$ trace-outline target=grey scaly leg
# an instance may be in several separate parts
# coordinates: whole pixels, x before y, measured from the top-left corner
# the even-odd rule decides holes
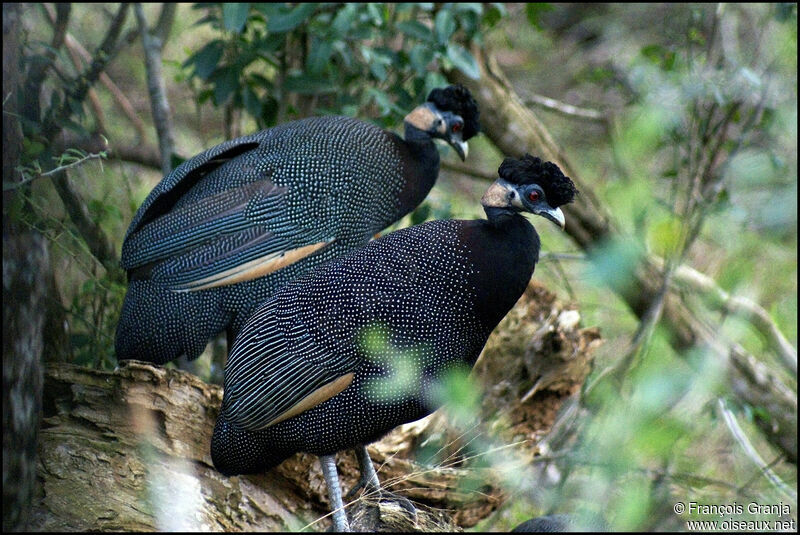
[[[349,524],[344,509],[341,490],[334,455],[325,455],[320,457],[323,474],[326,484],[328,488],[329,498],[333,512],[333,527],[336,532],[350,532]]]
[[[358,482],[350,490],[344,498],[348,500],[355,495],[358,490],[364,488],[379,491],[381,489],[378,477],[368,453],[366,445],[361,444],[354,448],[360,467],[361,476]]]
[[[416,522],[416,510],[411,502],[407,498],[393,494],[382,488],[367,449],[366,445],[362,444],[354,448],[357,457],[360,465],[361,477],[359,481],[348,493],[346,498],[350,498],[359,489],[363,487],[369,490],[376,491],[384,497],[396,502],[409,513],[410,517]]]
[[[376,489],[380,489],[380,483],[367,449],[366,445],[361,444],[354,449],[359,462],[362,475],[361,479],[364,486]]]

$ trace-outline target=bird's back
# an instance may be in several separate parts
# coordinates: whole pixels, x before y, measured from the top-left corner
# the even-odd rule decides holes
[[[134,217],[126,235],[126,245],[132,235],[159,216],[195,204],[204,199],[257,182],[266,180],[285,191],[287,220],[309,230],[332,229],[338,232],[366,232],[366,227],[379,230],[394,221],[398,193],[403,186],[402,167],[397,146],[397,137],[372,124],[342,116],[308,118],[277,126],[252,135],[223,143],[184,162],[161,181],[144,201]],[[137,249],[130,249],[123,244],[122,267],[129,269],[137,266]]]
[[[397,231],[333,261],[288,284],[254,313],[243,329],[226,364],[224,401],[212,448],[215,466],[225,473],[255,472],[269,467],[265,448],[289,454],[299,450],[323,455],[376,439],[396,426],[431,413],[442,401],[436,397],[436,387],[450,368],[473,365],[495,324],[485,323],[474,282],[482,279],[476,271],[476,243],[469,243],[470,230],[486,221],[436,221]],[[348,387],[327,400],[287,419],[281,419],[293,406],[345,377]],[[232,448],[232,441],[248,445]]]
[[[347,117],[331,116],[299,120],[219,145],[183,163],[158,184],[135,215],[122,248],[121,265],[129,272],[130,282],[117,331],[116,350],[120,358],[139,358],[163,363],[185,353],[192,359],[201,353],[208,340],[224,329],[234,336],[255,307],[288,282],[312,268],[366,243],[370,237],[400,217],[399,195],[405,183],[399,137],[370,124]],[[266,259],[277,263],[261,273],[254,269]]]

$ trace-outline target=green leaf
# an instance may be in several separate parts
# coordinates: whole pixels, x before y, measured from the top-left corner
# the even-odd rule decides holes
[[[380,116],[389,116],[393,111],[397,112],[399,111],[396,106],[392,101],[390,96],[385,92],[373,87],[367,89],[367,94],[380,108]]]
[[[222,41],[218,40],[214,40],[206,45],[199,51],[192,56],[185,62],[184,66],[194,65],[194,71],[197,76],[203,80],[207,81],[216,68],[217,65],[222,56],[224,48]]]
[[[372,24],[378,27],[382,26],[384,20],[383,15],[377,3],[366,3],[366,10],[371,19]]]
[[[287,91],[294,92],[300,94],[309,95],[335,92],[337,87],[329,80],[323,77],[302,73],[288,76],[285,82],[284,86]]]
[[[660,256],[665,257],[675,252],[680,242],[682,226],[680,221],[670,214],[667,214],[654,223],[648,228],[647,233],[648,242],[651,251]]]
[[[659,45],[649,45],[641,48],[641,54],[649,61],[653,64],[658,66],[666,71],[670,71],[674,69],[676,58],[676,56],[674,52]]]
[[[172,152],[170,159],[170,164],[172,168],[173,169],[174,169],[180,165],[185,161],[186,161],[186,158],[182,157],[176,153]]]
[[[454,65],[457,68],[469,77],[476,80],[480,78],[480,70],[477,62],[471,53],[458,44],[452,43],[447,44],[447,56]]]
[[[254,88],[248,86],[244,88],[242,96],[244,106],[247,111],[253,118],[258,119],[262,117],[262,103],[258,96],[253,89]]]
[[[238,88],[239,86],[238,70],[232,67],[227,67],[217,70],[213,76],[214,90],[214,101],[217,106],[223,105]]]
[[[480,16],[483,12],[483,5],[480,3],[471,3],[466,2],[462,3],[458,3],[454,4],[454,8],[457,12],[466,13],[473,13]]]
[[[450,11],[446,9],[442,9],[436,14],[434,27],[437,41],[441,44],[445,44],[456,30],[456,22]]]
[[[225,29],[236,33],[240,33],[244,27],[248,16],[250,5],[249,3],[223,3],[222,5],[223,25]]]
[[[312,41],[311,48],[306,60],[306,68],[309,73],[317,75],[323,72],[329,61],[330,57],[333,52],[333,43],[314,37]]]
[[[448,85],[448,81],[440,72],[436,71],[430,71],[425,74],[424,85],[424,90],[419,92],[423,98],[430,93],[433,89],[443,87]]]
[[[404,21],[397,24],[396,26],[400,31],[409,36],[423,41],[432,42],[433,40],[433,36],[431,31],[427,26],[417,21],[412,20],[410,21]]]
[[[420,44],[416,44],[411,50],[409,56],[411,66],[412,66],[419,75],[423,74],[427,69],[427,67],[433,59],[434,53],[430,46]]]
[[[43,152],[45,146],[41,142],[37,141],[29,141],[26,137],[23,140],[23,146],[25,153],[28,158],[32,159],[36,157]]]
[[[791,18],[797,6],[795,2],[789,3],[780,2],[776,5],[775,18],[778,22],[785,22]]]
[[[259,122],[260,126],[264,127],[267,126],[271,126],[275,124],[277,120],[278,105],[277,100],[273,97],[267,96],[262,103],[262,115]]]
[[[356,20],[358,12],[356,4],[346,3],[343,8],[338,11],[331,25],[331,28],[335,36],[340,37],[345,36],[347,32],[353,25]]]
[[[380,48],[372,49],[366,46],[362,46],[361,50],[364,61],[374,76],[380,81],[384,81],[387,76],[387,67],[391,66],[396,60],[395,56],[392,50],[387,48]]]
[[[313,14],[317,7],[318,3],[300,3],[288,12],[285,12],[269,17],[267,24],[267,28],[269,32],[284,33],[290,31],[297,27],[304,22]]]
[[[617,291],[627,291],[633,279],[633,273],[643,254],[635,243],[619,239],[614,241],[607,242],[596,248],[589,256],[590,263],[586,267],[586,275],[590,282],[599,286],[606,285]]]
[[[396,3],[396,13],[401,14],[413,12],[414,9],[420,9],[423,11],[431,11],[433,8],[433,3]]]
[[[489,28],[494,27],[499,20],[507,13],[504,6],[498,3],[490,5],[483,15],[482,23]]]
[[[278,34],[271,34],[253,41],[251,46],[256,53],[271,64],[277,67],[277,63],[270,55],[285,45],[285,36]]]
[[[411,221],[411,225],[417,225],[423,222],[428,219],[431,214],[431,208],[429,203],[425,202],[412,212],[410,216]]]
[[[120,222],[123,221],[123,217],[122,213],[118,207],[114,204],[104,204],[105,214],[108,219]]]
[[[553,10],[553,6],[551,4],[543,3],[526,3],[526,14],[529,24],[540,31],[543,29],[541,22],[542,15],[547,12]]]

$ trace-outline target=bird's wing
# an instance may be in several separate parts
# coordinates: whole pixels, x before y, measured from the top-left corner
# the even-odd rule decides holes
[[[250,153],[258,149],[260,145],[260,134],[254,134],[221,143],[185,161],[164,177],[148,196],[137,211],[127,231],[126,238],[140,230],[145,224],[171,211],[181,197],[205,177],[226,163],[244,154]]]
[[[222,411],[229,422],[251,431],[263,429],[310,409],[326,401],[349,386],[360,361],[355,351],[332,352],[331,348],[316,342],[298,315],[282,317],[281,311],[284,307],[280,301],[273,299],[267,303],[252,316],[243,330],[249,333],[247,337],[238,339],[233,348],[226,367]]]
[[[236,157],[246,158],[246,150],[253,150],[259,144],[247,137],[227,143],[229,150],[219,153],[216,147],[183,164],[165,178],[143,204],[130,228],[123,245],[121,261],[122,267],[136,276],[146,277],[176,290],[191,291],[236,283],[266,275],[317,251],[334,240],[319,228],[309,228],[293,217],[287,202],[288,187],[281,187],[270,181],[270,170],[250,170],[251,176],[233,186],[213,195],[184,197],[185,193],[202,179]],[[230,165],[243,165],[240,159]]]

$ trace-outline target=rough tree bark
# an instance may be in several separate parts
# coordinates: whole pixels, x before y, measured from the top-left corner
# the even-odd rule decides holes
[[[23,201],[15,190],[3,190],[3,247],[2,258],[3,282],[3,531],[27,530],[35,479],[36,447],[40,413],[42,386],[41,356],[43,348],[43,328],[45,321],[44,296],[49,269],[47,244],[41,235],[27,229],[17,218]],[[12,3],[3,5],[3,184],[11,184],[19,180],[15,167],[19,164],[22,151],[22,134],[18,118],[20,98],[17,89],[20,85],[19,38],[21,22],[20,4]]]
[[[65,364],[53,364],[46,370],[43,425],[40,436],[39,489],[32,527],[38,530],[244,530],[327,529],[328,496],[316,456],[298,453],[267,474],[225,478],[213,469],[208,448],[222,395],[220,387],[207,384],[188,373],[129,360],[113,372],[92,370]],[[579,313],[533,283],[491,338],[474,372],[486,385],[482,408],[487,414],[506,413],[508,425],[497,438],[505,443],[518,442],[516,449],[524,459],[536,455],[535,440],[551,426],[561,403],[578,390],[591,369],[593,349],[600,343],[597,329],[579,329]],[[466,492],[459,483],[476,472],[462,462],[424,468],[413,459],[415,447],[433,433],[442,433],[447,423],[438,412],[428,418],[400,427],[369,448],[383,485],[420,505],[416,524],[390,502],[377,503],[362,496],[347,508],[356,530],[390,529],[450,531],[473,525],[497,508],[508,495],[491,471],[477,473],[486,483],[479,489]],[[351,451],[338,454],[338,464],[345,492],[358,480],[357,460]],[[537,392],[524,403],[519,400],[536,384]]]

